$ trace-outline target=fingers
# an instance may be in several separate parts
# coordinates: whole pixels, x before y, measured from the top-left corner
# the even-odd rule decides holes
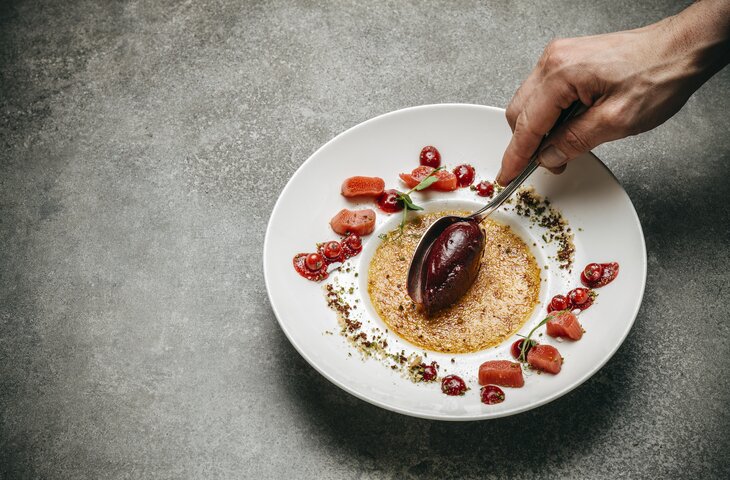
[[[562,166],[554,168],[547,168],[550,172],[556,175],[562,174],[564,172],[567,167],[567,165],[566,164],[562,165]]]
[[[527,164],[539,145],[543,137],[552,127],[564,108],[570,105],[578,97],[567,84],[541,81],[534,89],[532,94],[517,117],[512,138],[503,156],[501,169],[496,180],[501,185],[505,185],[519,174]],[[562,163],[554,165],[559,167]]]
[[[527,100],[531,95],[535,87],[539,82],[540,72],[536,67],[517,90],[515,93],[508,106],[505,113],[508,123],[512,131],[514,132],[518,116],[522,111]]]
[[[589,109],[583,114],[568,121],[552,132],[546,141],[546,145],[541,151],[538,157],[540,164],[551,170],[562,167],[571,160],[603,143],[623,137],[622,133],[606,120],[602,106]]]

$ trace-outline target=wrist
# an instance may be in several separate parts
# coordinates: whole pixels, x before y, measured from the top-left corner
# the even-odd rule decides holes
[[[662,29],[666,40],[664,44],[664,53],[674,60],[682,69],[685,76],[689,79],[695,79],[701,84],[730,62],[730,2],[723,0],[705,0],[697,2],[678,14],[661,22],[656,26]]]

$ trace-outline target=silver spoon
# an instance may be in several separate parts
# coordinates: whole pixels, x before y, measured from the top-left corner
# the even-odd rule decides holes
[[[425,231],[415,251],[410,264],[407,281],[407,291],[412,300],[421,306],[424,302],[422,295],[426,276],[425,261],[431,248],[438,237],[450,226],[457,222],[472,221],[480,223],[502,205],[523,183],[536,169],[539,165],[537,157],[545,140],[549,133],[542,139],[530,161],[521,173],[486,205],[477,211],[466,217],[449,215],[438,219]],[[570,118],[576,115],[583,105],[579,102],[575,102],[562,113],[553,126],[553,130]]]

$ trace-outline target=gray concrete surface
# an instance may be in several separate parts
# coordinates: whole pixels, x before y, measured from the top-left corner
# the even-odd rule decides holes
[[[463,102],[504,106],[549,39],[637,27],[682,9],[676,1],[360,2],[112,1],[3,1],[0,16],[0,478],[728,478],[730,474],[729,249],[730,73],[727,69],[707,83],[676,117],[652,133],[600,147],[596,152],[616,174],[636,205],[647,239],[649,271],[645,298],[633,332],[613,359],[588,382],[562,399],[523,415],[484,423],[450,424],[407,418],[363,403],[328,383],[303,361],[282,335],[266,298],[261,263],[262,244],[269,213],[289,176],[316,148],[336,134],[370,117],[406,106],[442,102]]]

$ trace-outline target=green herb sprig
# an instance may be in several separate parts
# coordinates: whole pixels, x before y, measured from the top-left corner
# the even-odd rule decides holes
[[[398,199],[404,206],[402,219],[399,228],[399,233],[396,239],[401,237],[405,226],[407,222],[407,217],[408,211],[418,211],[423,210],[423,207],[415,204],[411,199],[410,194],[415,191],[421,191],[427,188],[439,180],[439,177],[435,174],[446,167],[439,167],[434,170],[420,182],[417,185],[406,192],[397,191],[396,195]]]
[[[534,327],[528,334],[524,339],[523,343],[520,347],[520,354],[517,360],[522,363],[527,363],[527,353],[533,346],[538,345],[536,341],[531,339],[532,334],[540,327],[544,325],[553,317],[552,313],[551,313]]]

